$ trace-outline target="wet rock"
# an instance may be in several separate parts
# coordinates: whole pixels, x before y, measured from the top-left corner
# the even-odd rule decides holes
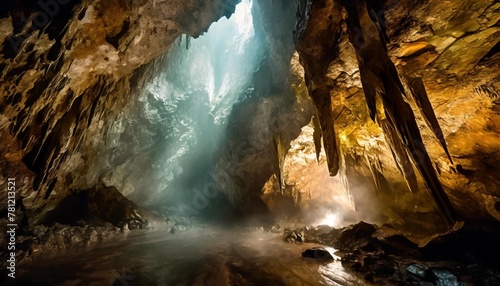
[[[129,224],[124,222],[123,222],[119,225],[121,225],[120,228],[122,232],[126,232],[130,230],[129,228]]]
[[[87,234],[87,238],[86,240],[89,245],[98,242],[98,233],[95,229],[91,229],[89,233]]]
[[[192,227],[180,224],[177,224],[170,229],[170,233],[173,233],[186,231],[190,229]]]
[[[174,215],[169,215],[165,220],[168,226],[169,225],[181,225],[188,226],[192,225],[190,218],[184,216]]]
[[[147,220],[141,224],[140,227],[142,229],[150,229],[152,228],[152,224],[148,221]]]
[[[109,230],[110,231],[114,229],[115,227],[114,225],[108,222],[106,222],[104,226],[106,230]]]
[[[48,229],[49,228],[43,225],[36,225],[33,230],[33,234],[38,237],[40,237],[44,236]]]
[[[386,225],[382,227],[371,226],[365,223],[360,223],[345,229],[333,245],[342,250],[342,265],[347,268],[359,273],[368,281],[374,283],[391,284],[398,281],[404,285],[495,285],[500,279],[499,267],[497,261],[500,254],[500,247],[495,243],[500,237],[496,228],[479,228],[462,224],[443,233],[430,235],[426,237],[412,238],[416,242],[411,242],[404,234],[393,229]],[[480,261],[482,265],[472,267],[466,266],[473,261]]]
[[[458,278],[449,271],[448,270],[436,269],[431,270],[431,271],[434,275],[436,279],[435,284],[437,286],[459,286],[462,284],[458,282]]]
[[[281,226],[279,225],[272,225],[270,229],[268,230],[272,233],[281,233],[282,231]]]
[[[334,259],[330,252],[326,249],[322,247],[316,247],[309,249],[305,250],[302,254],[302,257],[305,257],[323,261],[330,260],[334,260]]]
[[[304,242],[306,241],[305,237],[305,233],[304,230],[302,230],[296,233],[296,240],[299,242]]]
[[[354,249],[362,247],[368,244],[372,234],[376,231],[376,226],[363,222],[350,226],[343,230],[339,237],[334,244],[336,248],[341,249]]]
[[[419,279],[424,279],[428,276],[427,267],[418,264],[414,264],[409,266],[408,266],[406,270],[409,274]]]
[[[179,215],[173,212],[169,212],[170,214],[165,220],[166,227],[169,232],[172,233],[186,231],[192,227],[192,222],[190,218],[185,216]]]
[[[318,225],[314,230],[317,235],[320,235],[327,234],[333,231],[334,229],[333,227],[326,225]]]
[[[318,243],[321,244],[331,245],[341,232],[341,230],[325,225],[321,225],[316,227],[312,226],[307,226],[296,230],[286,229],[284,231],[284,240],[291,243],[298,242]]]
[[[131,230],[136,230],[141,228],[142,222],[138,220],[133,220],[128,223],[128,228]]]
[[[285,235],[285,241],[292,243],[297,242],[306,242],[306,241],[303,230],[296,230],[298,231],[292,230],[294,231],[290,231],[286,234]]]

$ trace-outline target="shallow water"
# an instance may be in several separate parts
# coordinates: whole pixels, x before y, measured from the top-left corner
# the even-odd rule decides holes
[[[19,265],[14,285],[365,285],[365,283],[343,269],[339,261],[335,261],[327,263],[301,257],[301,252],[314,244],[290,244],[282,241],[281,235],[257,231],[241,231],[210,228],[202,228],[174,234],[164,231],[131,231],[125,239],[97,247],[84,253],[66,255],[40,260],[29,265]]]

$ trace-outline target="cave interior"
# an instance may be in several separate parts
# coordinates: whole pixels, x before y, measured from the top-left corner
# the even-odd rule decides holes
[[[13,0],[0,4],[0,213],[1,285],[500,285],[500,2],[496,0],[147,0]]]

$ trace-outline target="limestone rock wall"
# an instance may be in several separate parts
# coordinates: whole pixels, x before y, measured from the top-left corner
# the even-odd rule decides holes
[[[8,176],[18,176],[18,181],[23,181],[18,188],[18,199],[28,211],[43,208],[51,195],[63,196],[72,180],[80,175],[72,172],[75,166],[88,160],[93,150],[103,144],[102,139],[110,125],[130,102],[134,100],[134,91],[142,85],[154,69],[155,59],[168,50],[171,43],[181,34],[188,34],[195,37],[204,32],[218,18],[232,14],[237,0],[140,1],[115,0],[111,1],[90,0],[76,1],[53,0],[36,2],[20,0],[2,4],[0,12],[0,84],[1,136],[3,143],[11,148],[2,148],[2,182]],[[19,171],[22,164],[28,167],[33,173]],[[80,152],[79,161],[74,157],[68,161],[76,152]],[[1,199],[3,209],[6,205],[4,195]]]

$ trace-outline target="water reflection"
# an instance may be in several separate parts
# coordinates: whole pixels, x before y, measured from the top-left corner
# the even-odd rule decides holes
[[[241,231],[210,228],[198,228],[186,232],[173,234],[162,231],[151,232],[139,231],[130,233],[128,237],[116,242],[99,247],[84,253],[73,253],[18,267],[19,274],[15,285],[366,285],[343,269],[339,261],[323,263],[301,257],[301,252],[313,245],[309,244],[296,245],[283,242],[280,235],[257,231]]]

